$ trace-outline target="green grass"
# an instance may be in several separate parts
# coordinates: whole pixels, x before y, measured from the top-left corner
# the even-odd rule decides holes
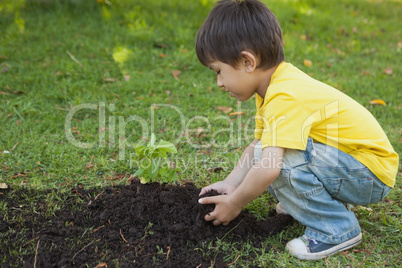
[[[133,145],[139,141],[145,142],[152,132],[162,139],[175,143],[179,150],[175,161],[183,167],[182,180],[192,181],[201,186],[222,179],[228,174],[244,148],[253,138],[254,99],[239,104],[216,87],[213,73],[199,63],[194,52],[195,34],[213,5],[211,0],[189,1],[180,0],[164,1],[111,1],[112,5],[82,0],[28,0],[10,1],[0,0],[0,181],[15,187],[23,185],[34,188],[56,188],[66,191],[80,184],[86,186],[102,186],[116,183],[118,174],[134,174],[136,167],[132,161]],[[353,1],[283,0],[279,1],[264,1],[278,17],[284,33],[286,60],[320,80],[334,86],[351,96],[370,110],[382,125],[396,151],[401,154],[401,49],[400,15],[402,11],[402,2],[398,0],[357,0]],[[221,255],[234,266],[261,265],[313,267],[360,267],[400,265],[401,225],[401,183],[399,174],[397,182],[387,201],[370,206],[372,212],[358,208],[356,212],[362,226],[364,239],[363,244],[344,255],[340,254],[314,263],[299,261],[284,252],[284,242],[303,233],[303,227],[297,224],[266,242],[274,245],[274,250],[266,252],[247,244],[240,250],[222,242],[210,252]],[[71,122],[72,134],[76,143],[92,145],[89,149],[76,146],[66,138],[65,123],[70,110],[78,105],[85,107],[73,115]],[[250,204],[250,209],[257,214],[264,211],[263,207],[267,201],[272,206],[273,200],[266,195]],[[216,106],[226,106],[245,113],[242,117],[231,116],[218,110]],[[368,104],[373,99],[383,99],[388,106]],[[224,172],[211,174],[205,170],[222,166]],[[237,256],[254,253],[253,258],[240,258],[235,262]],[[302,65],[305,58],[313,62],[311,67]],[[172,74],[175,69],[181,72],[176,80]],[[384,73],[387,68],[392,69],[392,74]],[[1,202],[0,209],[7,205]],[[54,201],[56,196],[48,195]]]

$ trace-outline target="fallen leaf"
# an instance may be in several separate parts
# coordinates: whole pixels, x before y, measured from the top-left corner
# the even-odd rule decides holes
[[[103,80],[103,81],[108,82],[115,82],[115,79],[113,78],[106,78],[104,79]]]
[[[387,105],[385,101],[381,99],[374,99],[370,101],[370,104],[375,105],[381,105],[385,106]]]
[[[1,69],[0,73],[4,73],[8,71],[10,68],[11,67],[7,66],[5,67],[2,69]]]
[[[4,168],[5,170],[10,169],[8,167],[0,164],[0,166]],[[2,153],[1,151],[0,153]]]
[[[402,48],[402,42],[398,42],[398,48]],[[0,56],[0,58],[1,58],[1,57]]]
[[[203,128],[202,127],[198,127],[197,129],[197,133],[196,136],[199,137],[199,135],[203,132]]]
[[[339,55],[345,55],[345,53],[338,48],[334,49],[331,50],[331,51]]]
[[[19,127],[20,125],[20,123],[18,119],[17,118],[16,123]]]
[[[94,267],[97,268],[106,267],[107,268],[108,267],[106,263],[105,262],[101,263],[100,263]]]
[[[224,113],[230,113],[233,109],[231,107],[221,106],[217,106],[216,108]]]
[[[124,79],[125,81],[129,81],[131,77],[128,75],[124,75]]]
[[[389,199],[390,198],[385,198],[383,201],[387,203],[389,203],[393,204],[395,202]],[[402,174],[398,174],[400,177]]]
[[[368,250],[364,249],[360,249],[362,250],[355,250],[352,252],[357,253],[364,253],[365,252],[369,254],[370,255],[372,255],[372,252]]]
[[[158,55],[160,56],[158,57],[163,58],[167,56],[167,55],[162,53]]]
[[[223,171],[225,170],[221,167],[214,167],[212,168],[211,168],[207,170],[209,173],[214,172],[214,173],[218,173],[222,171]]]
[[[182,71],[177,70],[173,70],[172,73],[173,77],[177,80],[179,81],[178,75],[179,76],[181,72]]]
[[[372,208],[370,208],[362,206],[358,206],[359,209],[364,210],[371,212],[373,211]]]
[[[349,36],[349,35],[345,28],[344,27],[340,27],[342,28],[339,28],[337,32],[339,36],[340,35]]]
[[[13,151],[16,147],[16,146],[20,144],[20,142],[18,142],[12,147],[11,151]]]
[[[311,61],[307,59],[306,58],[303,62],[304,65],[310,67],[312,66],[312,61]]]
[[[166,90],[165,92],[168,96],[172,94],[171,93],[170,90]]]
[[[229,116],[238,116],[245,115],[245,112],[232,112],[234,113],[230,113]]]
[[[71,52],[67,51],[67,53],[73,61],[77,63],[81,68],[84,68],[83,64],[75,58],[73,54]]]
[[[135,98],[138,99],[144,100],[146,98],[142,97],[138,96],[138,97]]]
[[[157,109],[157,110],[161,108],[158,106],[154,103],[154,104],[149,107],[149,109]]]
[[[211,154],[204,150],[201,150],[200,153],[197,153],[197,156],[201,154],[205,154],[209,155]]]
[[[393,68],[386,68],[384,71],[384,73],[388,75],[392,75],[393,73]]]
[[[314,39],[309,35],[308,34],[306,35],[302,35],[301,34],[300,39],[310,41]]]
[[[169,46],[166,44],[154,44],[154,47],[157,48],[166,48]]]
[[[8,185],[4,183],[0,183],[0,189],[8,189]]]

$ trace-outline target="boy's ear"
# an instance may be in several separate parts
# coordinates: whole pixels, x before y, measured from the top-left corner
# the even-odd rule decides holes
[[[246,72],[253,72],[256,68],[257,64],[257,60],[255,56],[251,53],[247,51],[243,51],[241,52],[242,64],[244,68],[245,68]]]

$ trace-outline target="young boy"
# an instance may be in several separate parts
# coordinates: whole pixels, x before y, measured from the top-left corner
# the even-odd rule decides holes
[[[341,92],[310,77],[289,63],[284,62],[284,56],[281,29],[275,16],[265,5],[256,0],[222,0],[217,3],[198,32],[196,43],[196,50],[199,61],[217,74],[217,85],[223,88],[238,100],[244,101],[256,94],[256,118],[255,139],[245,150],[236,166],[226,179],[203,188],[201,194],[213,188],[224,195],[199,199],[200,204],[216,204],[215,210],[204,217],[206,221],[212,221],[214,225],[225,225],[238,216],[243,207],[267,189],[279,200],[277,212],[287,213],[306,226],[304,235],[287,243],[286,248],[291,254],[301,259],[316,260],[357,245],[362,239],[360,227],[354,213],[348,210],[343,203],[366,205],[381,201],[394,186],[399,160],[384,132],[376,120],[364,107]]]

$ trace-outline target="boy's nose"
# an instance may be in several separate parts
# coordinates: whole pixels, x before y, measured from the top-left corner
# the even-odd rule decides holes
[[[217,80],[217,86],[219,87],[223,87],[224,86],[222,82],[218,77]]]

